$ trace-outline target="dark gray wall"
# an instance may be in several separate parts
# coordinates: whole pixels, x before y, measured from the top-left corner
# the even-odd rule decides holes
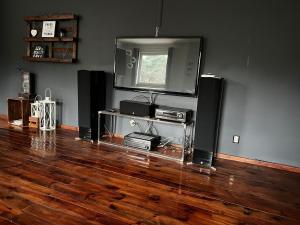
[[[296,0],[229,0],[225,1],[211,0],[166,0],[164,19],[160,35],[202,35],[205,39],[204,65],[202,72],[219,74],[227,80],[219,147],[219,151],[234,155],[300,166],[300,119],[299,115],[300,105],[300,66],[299,62],[300,38],[299,22],[300,18],[300,2]],[[37,74],[37,87],[39,94],[47,87],[52,88],[55,97],[63,103],[62,119],[64,124],[77,125],[77,95],[76,70],[81,69],[104,70],[112,73],[113,63],[114,37],[121,35],[153,35],[158,7],[157,1],[149,0],[90,0],[86,1],[76,0],[51,1],[23,0],[25,1],[6,0],[1,2],[1,38],[5,39],[1,47],[0,74],[0,113],[6,113],[6,98],[16,96],[19,91],[20,78],[17,68],[21,67]],[[25,31],[24,15],[37,15],[58,12],[73,12],[81,15],[80,28],[79,63],[72,65],[41,63],[27,63],[22,60],[25,49],[22,39]],[[158,96],[157,104],[168,104],[195,109],[197,99],[171,96]],[[112,104],[117,107],[119,100],[130,98],[136,94],[129,92],[113,91]],[[232,144],[232,136],[235,134],[241,135],[241,141],[239,145]]]

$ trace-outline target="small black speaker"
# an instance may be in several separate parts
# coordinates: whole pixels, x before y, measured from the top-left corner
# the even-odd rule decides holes
[[[193,159],[193,163],[201,164],[205,166],[210,166],[212,165],[214,153],[216,152],[217,147],[221,110],[224,79],[216,76],[210,75],[205,75],[200,78],[199,82],[198,93],[198,100],[196,116],[195,135],[194,146]]]
[[[90,140],[97,140],[98,132],[98,111],[105,109],[106,99],[106,74],[102,71],[95,71],[80,70],[78,73],[78,115],[79,133],[79,137],[83,139]],[[101,132],[105,129],[101,126],[100,130]]]

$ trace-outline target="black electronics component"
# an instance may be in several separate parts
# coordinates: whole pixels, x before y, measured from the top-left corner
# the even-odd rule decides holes
[[[222,102],[223,84],[223,78],[211,75],[203,75],[200,79],[199,85],[198,102],[196,115],[195,138],[194,143],[193,162],[196,163],[207,166],[211,166],[213,162],[213,158],[215,151],[216,153],[218,138],[219,128],[221,109]]]
[[[160,119],[173,121],[187,123],[185,122],[189,122],[192,119],[193,111],[189,109],[178,108],[165,106],[159,106],[159,108],[156,108],[155,113],[155,118]]]
[[[157,135],[148,134],[144,133],[137,132],[133,132],[124,136],[124,140],[123,144],[130,147],[137,148],[148,151],[150,151],[152,150],[160,144],[161,137]]]
[[[120,113],[122,114],[126,114],[139,116],[148,117],[153,117],[154,115],[156,106],[155,105],[148,102],[144,102],[129,100],[122,100],[124,101],[120,101]]]
[[[95,71],[80,70],[78,73],[78,115],[79,133],[79,137],[83,139],[92,140],[97,140],[98,128],[98,110],[105,110],[106,90],[106,74],[102,71]],[[99,128],[102,133],[104,130],[104,125]],[[100,124],[104,124],[103,120]]]

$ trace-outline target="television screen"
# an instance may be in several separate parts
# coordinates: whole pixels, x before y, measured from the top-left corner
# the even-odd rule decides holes
[[[201,52],[201,37],[186,37],[182,38],[174,37],[166,37],[152,38],[148,37],[138,38],[135,37],[131,38],[127,37],[125,38],[117,38],[116,42],[115,59],[114,74],[115,72],[114,85],[115,88],[139,91],[146,91],[166,93],[180,95],[184,95],[195,96],[197,91],[197,87],[199,72]]]

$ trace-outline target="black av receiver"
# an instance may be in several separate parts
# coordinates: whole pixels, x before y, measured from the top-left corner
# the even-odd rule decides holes
[[[160,119],[173,121],[187,123],[185,122],[189,122],[192,119],[193,111],[189,109],[177,108],[165,106],[158,106],[160,107],[155,110],[155,118]]]
[[[124,136],[124,140],[123,144],[126,146],[130,147],[137,148],[147,151],[149,151],[153,149],[159,145],[160,143],[161,137],[157,135],[148,134],[144,133],[137,132],[133,132]]]

